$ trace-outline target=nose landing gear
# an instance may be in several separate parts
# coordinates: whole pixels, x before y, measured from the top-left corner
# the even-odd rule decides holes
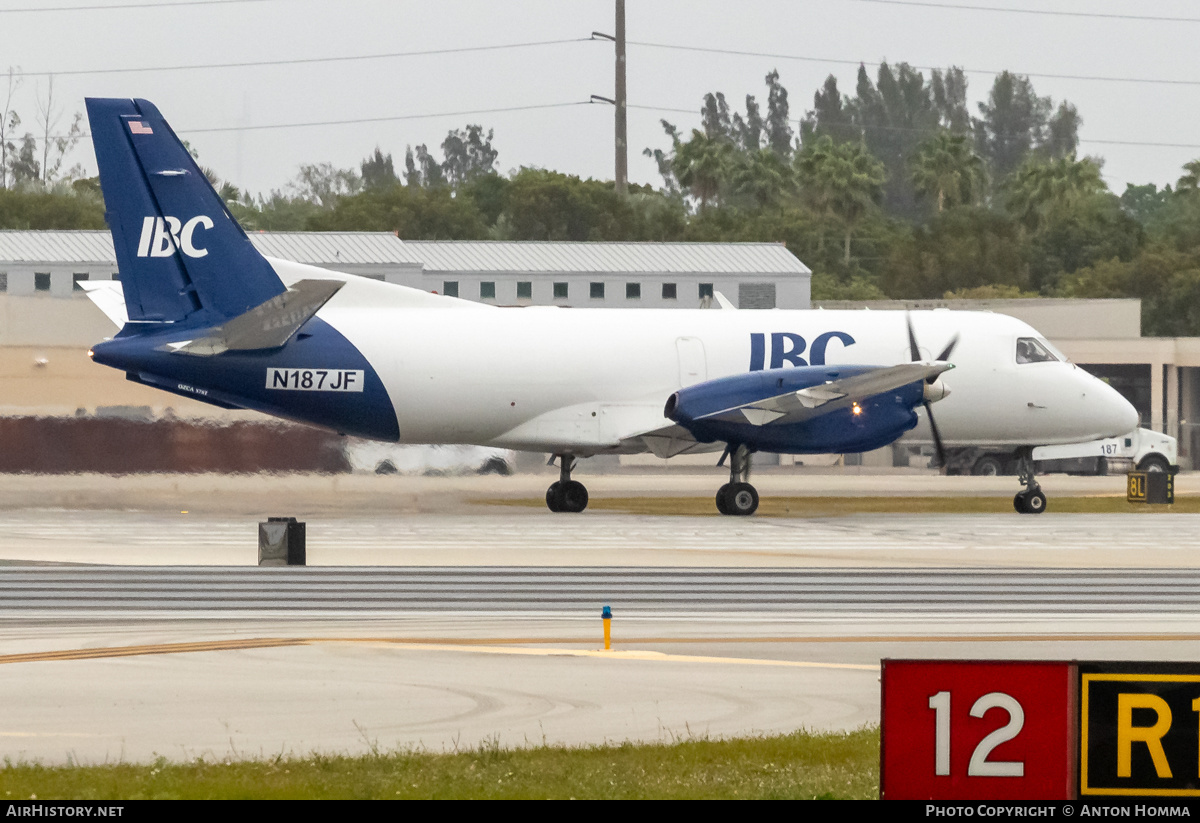
[[[558,513],[562,512],[577,513],[585,510],[589,499],[586,487],[580,482],[571,480],[570,476],[575,464],[575,458],[571,455],[555,455],[550,459],[558,458],[560,465],[560,480],[554,483],[546,491],[546,504],[550,511]]]
[[[1018,469],[1019,479],[1026,487],[1024,491],[1016,494],[1013,501],[1014,507],[1018,513],[1031,514],[1039,514],[1046,510],[1047,500],[1046,496],[1036,481],[1031,449],[1022,449],[1018,461]]]
[[[730,459],[730,482],[720,487],[716,495],[717,510],[723,515],[746,516],[751,515],[756,511],[759,504],[759,497],[757,491],[748,481],[751,462],[751,451],[746,445],[740,445],[726,452]]]

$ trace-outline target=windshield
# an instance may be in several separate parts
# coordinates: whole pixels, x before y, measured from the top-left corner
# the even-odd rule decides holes
[[[1070,362],[1068,357],[1060,350],[1047,340],[1043,338],[1038,338],[1038,342],[1043,346],[1059,361],[1066,363]]]
[[[1042,362],[1057,362],[1059,358],[1055,356],[1044,342],[1034,338],[1025,337],[1017,339],[1015,355],[1017,364],[1024,364]]]

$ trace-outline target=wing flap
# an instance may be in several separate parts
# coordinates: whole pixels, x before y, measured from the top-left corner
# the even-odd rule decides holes
[[[637,435],[634,439],[640,440],[651,453],[660,458],[670,458],[697,449],[702,446],[688,430],[680,425],[674,424],[662,428]]]

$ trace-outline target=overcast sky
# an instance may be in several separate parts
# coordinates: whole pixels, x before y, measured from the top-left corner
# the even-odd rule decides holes
[[[528,165],[610,180],[613,174],[613,108],[602,104],[275,129],[260,126],[400,117],[574,103],[613,93],[613,46],[607,41],[573,42],[520,48],[297,65],[165,71],[164,66],[358,56],[574,39],[613,30],[614,0],[423,0],[237,0],[204,4],[58,11],[46,9],[71,5],[128,5],[139,0],[0,0],[0,68],[19,67],[26,73],[57,72],[54,92],[66,125],[87,96],[142,97],[151,100],[219,175],[255,193],[283,187],[302,163],[327,161],[353,167],[377,145],[393,155],[400,172],[406,145],[425,143],[436,153],[448,130],[476,122],[493,129],[502,172]],[[878,60],[967,69],[972,113],[988,92],[994,72],[1005,69],[1030,75],[1038,94],[1074,102],[1083,118],[1081,153],[1102,156],[1108,185],[1119,194],[1128,182],[1175,183],[1183,163],[1200,156],[1200,4],[1183,0],[953,0],[959,8],[870,0],[627,0],[630,175],[632,182],[660,184],[645,147],[669,147],[658,121],[664,116],[683,128],[697,127],[702,96],[720,90],[740,111],[749,92],[765,106],[764,75],[777,67],[797,121],[812,104],[813,93],[831,72],[853,94],[857,60],[866,62],[873,76]],[[16,94],[15,107],[32,131],[48,78],[29,74]],[[764,53],[777,57],[729,55],[632,45],[636,42]],[[85,140],[69,159],[96,173],[90,144]],[[1051,78],[1044,74],[1188,82],[1163,83]],[[985,8],[1072,12],[1077,16],[990,11]],[[1078,14],[1186,18],[1190,20],[1125,19]],[[97,73],[126,67],[146,71]]]

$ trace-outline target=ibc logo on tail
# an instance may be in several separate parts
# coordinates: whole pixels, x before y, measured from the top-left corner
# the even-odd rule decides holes
[[[214,221],[206,215],[198,215],[184,223],[177,217],[145,217],[138,245],[137,257],[169,257],[179,248],[187,257],[200,258],[208,255],[208,250],[195,246],[195,232],[197,228],[210,229],[214,227]]]

